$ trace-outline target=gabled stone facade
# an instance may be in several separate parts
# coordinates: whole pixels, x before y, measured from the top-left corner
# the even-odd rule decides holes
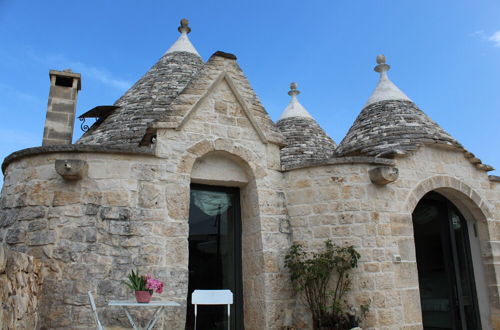
[[[5,159],[2,167],[5,177],[1,198],[0,241],[13,250],[22,252],[42,261],[43,286],[37,324],[40,329],[86,329],[94,327],[86,292],[93,290],[102,320],[109,326],[127,326],[127,319],[119,309],[106,306],[109,300],[131,298],[131,293],[121,282],[132,268],[153,274],[166,282],[166,290],[160,297],[179,302],[182,307],[170,309],[164,319],[163,328],[183,329],[185,325],[189,275],[189,212],[191,183],[239,188],[241,213],[241,264],[244,325],[246,329],[311,329],[311,317],[292,291],[283,258],[292,243],[299,242],[312,250],[319,248],[327,238],[340,245],[354,245],[362,255],[360,266],[353,275],[353,289],[348,299],[353,306],[370,302],[370,311],[362,327],[369,329],[422,329],[422,314],[412,214],[418,202],[429,192],[436,192],[451,202],[475,229],[470,244],[482,329],[500,328],[500,178],[486,175],[490,169],[431,120],[385,78],[381,90],[363,110],[346,137],[338,147],[305,110],[273,123],[232,54],[217,52],[204,64],[183,32],[182,37],[151,70],[115,103],[119,108],[97,122],[76,144],[39,147],[18,151]],[[81,161],[81,173],[70,178],[54,165],[58,161],[71,165],[70,160]],[[390,168],[396,175],[385,181],[372,181],[369,170]],[[188,31],[186,21],[181,30]]]

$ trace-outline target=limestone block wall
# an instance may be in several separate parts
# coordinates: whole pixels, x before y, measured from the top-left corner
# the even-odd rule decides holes
[[[371,184],[367,171],[375,165],[361,164],[330,165],[292,170],[285,173],[287,206],[293,233],[293,241],[302,243],[313,250],[320,247],[325,239],[331,239],[339,245],[354,245],[362,256],[360,265],[355,274],[350,304],[359,305],[370,301],[371,308],[363,328],[380,329],[421,329],[421,317],[418,278],[413,235],[412,212],[418,201],[429,191],[436,190],[454,202],[465,216],[478,222],[480,235],[482,259],[480,263],[485,270],[491,309],[484,312],[490,315],[484,329],[498,321],[498,239],[499,199],[497,183],[489,181],[485,172],[477,170],[460,152],[424,147],[411,156],[398,160],[396,164],[400,172],[399,178],[396,182],[383,186]],[[311,322],[299,303],[294,315],[294,322],[299,327],[306,327]],[[400,255],[403,262],[398,264],[393,262],[394,255]]]
[[[169,313],[167,323],[181,329],[184,324],[188,274],[187,225],[192,165],[213,153],[225,155],[238,162],[248,175],[249,182],[241,186],[243,234],[243,265],[245,326],[249,329],[276,329],[290,324],[293,313],[295,326],[306,328],[311,324],[301,306],[293,299],[282,258],[293,240],[314,248],[319,247],[325,239],[332,238],[337,244],[354,244],[362,254],[362,262],[356,273],[351,303],[359,305],[371,300],[371,309],[364,327],[380,329],[417,329],[422,327],[411,214],[418,200],[429,191],[436,190],[454,202],[465,216],[478,222],[482,259],[489,298],[492,329],[498,325],[499,243],[499,184],[488,179],[457,152],[423,147],[411,157],[398,160],[399,180],[386,186],[376,186],[369,181],[368,170],[375,165],[361,164],[331,165],[280,172],[276,157],[278,146],[257,141],[230,139],[221,134],[199,134],[204,118],[194,115],[181,132],[168,129],[158,131],[157,156],[83,153],[52,153],[27,157],[12,162],[8,165],[1,199],[0,240],[12,249],[43,260],[44,283],[38,324],[42,329],[87,328],[93,325],[85,292],[93,290],[101,315],[107,325],[126,325],[127,321],[121,311],[105,306],[110,299],[131,298],[132,294],[120,283],[131,269],[138,267],[165,280],[167,288],[162,297],[178,301],[184,306]],[[84,159],[88,164],[88,174],[79,181],[66,181],[54,171],[55,159]],[[400,254],[403,260],[401,264],[393,264],[393,254]]]
[[[463,153],[445,149],[427,147],[419,150],[414,156],[401,159],[397,165],[400,170],[400,179],[394,183],[396,190],[403,191],[409,189],[405,204],[401,210],[401,218],[392,224],[399,231],[398,244],[401,249],[405,246],[414,247],[409,243],[413,235],[411,228],[411,212],[422,196],[429,191],[434,190],[440,193],[453,202],[467,220],[474,221],[476,225],[481,259],[474,267],[482,266],[485,275],[475,273],[477,282],[485,283],[485,294],[489,301],[489,308],[481,308],[483,329],[496,329],[500,327],[500,270],[499,265],[500,249],[498,248],[500,236],[499,222],[500,218],[500,190],[499,183],[488,179],[486,172],[479,170],[465,158]]]
[[[153,274],[166,282],[166,289],[162,297],[185,303],[187,287],[187,224],[176,219],[176,213],[188,204],[173,191],[172,168],[153,156],[110,154],[74,153],[52,153],[28,157],[12,162],[7,168],[1,201],[0,240],[14,250],[28,254],[44,261],[45,277],[39,324],[40,328],[55,329],[87,329],[93,326],[86,293],[89,289],[94,293],[101,316],[106,325],[128,325],[126,317],[120,310],[106,307],[108,300],[132,298],[133,294],[120,283],[130,270],[138,268],[141,272]],[[84,159],[88,164],[88,174],[79,181],[66,181],[56,173],[54,166],[55,159]],[[177,308],[168,313],[171,323],[178,328],[183,326],[185,309]]]
[[[283,256],[290,244],[290,234],[285,206],[283,176],[280,171],[279,148],[276,144],[264,141],[254,125],[267,121],[264,113],[253,112],[254,124],[245,111],[242,102],[249,108],[257,108],[258,100],[252,95],[247,82],[234,61],[214,56],[209,62],[214,66],[200,76],[196,85],[186,87],[184,98],[185,104],[175,105],[175,109],[186,109],[186,116],[178,120],[183,124],[175,128],[162,128],[157,130],[156,149],[157,156],[164,159],[175,168],[177,175],[177,192],[183,196],[188,196],[192,170],[195,163],[200,164],[199,160],[212,153],[225,154],[239,164],[246,172],[250,182],[240,186],[242,219],[242,241],[244,320],[246,329],[279,329],[284,323],[287,315],[293,306],[290,289],[283,267]],[[232,185],[222,179],[212,180],[211,184]],[[187,223],[188,215],[187,210],[177,218]],[[226,76],[220,80],[223,71]],[[240,95],[235,95],[235,88]],[[203,98],[198,100],[203,93]]]
[[[362,164],[346,164],[300,169],[287,172],[285,176],[288,184],[287,195],[287,206],[293,233],[293,241],[302,244],[309,250],[315,250],[322,247],[325,240],[330,239],[337,245],[354,245],[362,256],[360,266],[355,272],[350,304],[358,306],[371,301],[371,309],[363,328],[374,327],[378,329],[389,326],[396,328],[403,322],[402,296],[394,289],[395,271],[392,264],[392,255],[396,250],[390,241],[390,212],[396,210],[396,206],[392,206],[389,197],[385,200],[372,196],[367,170],[371,166]],[[309,315],[298,300],[294,315],[294,324],[299,328],[310,329],[312,322]]]
[[[36,329],[38,320],[43,278],[41,262],[31,256],[10,250],[6,245],[0,243],[0,329]]]
[[[247,173],[250,179],[248,183],[240,187],[241,198],[242,226],[243,289],[245,328],[249,329],[278,328],[282,325],[290,299],[290,293],[284,284],[286,280],[282,265],[282,255],[289,245],[289,229],[281,230],[287,223],[284,195],[282,184],[282,174],[278,171],[279,165],[269,153],[274,152],[279,156],[279,149],[274,145],[275,150],[267,150],[273,146],[260,145],[250,140],[234,140],[208,133],[200,134],[205,123],[202,112],[198,121],[195,113],[180,133],[173,130],[158,130],[157,147],[158,156],[167,159],[171,165],[176,163],[179,183],[176,187],[177,193],[183,196],[189,196],[189,183],[194,182],[206,183],[202,181],[191,181],[191,170],[196,161],[213,152],[224,154],[240,163]],[[178,215],[179,219],[187,223],[188,214],[187,209]],[[234,185],[222,180],[211,180],[211,184],[222,185]]]
[[[161,128],[156,133],[155,156],[84,152],[78,153],[49,153],[21,158],[9,164],[2,193],[2,219],[0,225],[0,239],[12,248],[45,260],[49,275],[44,287],[46,297],[41,324],[47,328],[88,328],[92,323],[85,293],[92,289],[105,323],[109,325],[125,325],[127,321],[119,310],[105,306],[110,299],[130,298],[131,294],[120,282],[132,268],[151,273],[167,281],[164,297],[181,302],[182,307],[168,313],[168,324],[173,328],[184,328],[188,280],[188,241],[189,191],[191,182],[199,182],[191,179],[194,163],[212,153],[224,155],[240,165],[250,179],[241,186],[244,318],[246,329],[280,329],[293,307],[290,289],[283,267],[283,256],[290,244],[290,233],[285,206],[285,196],[277,144],[266,141],[256,126],[270,121],[260,109],[254,110],[253,123],[242,105],[257,109],[258,101],[252,94],[244,77],[233,60],[213,58],[214,72],[208,73],[207,80],[219,76],[224,71],[228,78],[219,79],[179,128]],[[55,159],[84,159],[88,164],[88,173],[83,179],[71,182],[59,177],[54,168]],[[209,83],[200,79],[203,86],[190,86],[187,90],[198,96]],[[210,184],[233,185],[222,179]],[[186,103],[195,103],[193,97],[185,96]],[[203,169],[198,166],[197,173],[203,173]]]

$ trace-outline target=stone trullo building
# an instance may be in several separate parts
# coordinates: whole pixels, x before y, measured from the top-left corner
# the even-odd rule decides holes
[[[80,75],[69,71],[51,71],[51,87],[43,146],[14,152],[2,162],[5,179],[1,197],[0,239],[9,255],[28,256],[36,267],[15,267],[15,260],[0,268],[0,273],[24,269],[21,280],[34,272],[40,288],[39,297],[27,297],[17,277],[3,277],[3,319],[16,324],[26,321],[40,329],[92,328],[93,322],[85,292],[93,291],[102,321],[109,326],[125,326],[128,322],[121,310],[106,306],[109,299],[132,298],[132,294],[121,282],[132,268],[164,279],[167,288],[161,297],[179,302],[181,307],[167,309],[164,324],[173,329],[192,328],[192,308],[187,296],[196,288],[230,288],[235,294],[231,324],[238,329],[310,328],[311,319],[294,296],[283,264],[284,255],[292,242],[300,242],[313,250],[329,238],[338,244],[353,244],[362,255],[362,261],[355,273],[351,304],[357,306],[371,300],[370,311],[362,327],[372,329],[500,329],[500,178],[486,175],[492,168],[484,164],[416,106],[387,76],[388,66],[380,55],[375,70],[380,73],[380,82],[345,137],[338,145],[329,137],[297,99],[297,86],[292,84],[290,94],[292,98],[278,122],[273,123],[232,54],[217,51],[205,63],[188,39],[187,21],[182,20],[180,37],[158,62],[112,106],[98,106],[81,116],[97,120],[74,145],[71,140]],[[217,319],[220,315],[212,312],[207,318]]]

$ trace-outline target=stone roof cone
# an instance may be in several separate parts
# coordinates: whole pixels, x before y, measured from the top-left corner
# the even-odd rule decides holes
[[[336,144],[318,124],[310,114],[300,103],[296,97],[301,93],[297,88],[297,84],[292,82],[288,93],[291,97],[290,102],[283,112],[277,123],[277,126],[285,138],[286,146],[281,149],[281,160],[282,166],[286,169],[317,164],[321,163],[328,159],[333,155]]]
[[[118,108],[98,120],[76,143],[81,144],[90,144],[123,147],[138,147],[146,131],[148,124],[156,120],[167,110],[168,106],[179,94],[199,71],[204,63],[197,51],[186,36],[191,30],[186,19],[182,19],[178,29],[181,34],[179,38],[148,72],[141,78],[120,98],[114,104]]]
[[[403,155],[415,150],[422,145],[437,145],[453,147],[464,150],[459,143],[421,110],[393,83],[389,79],[387,75],[390,66],[386,64],[385,56],[379,55],[374,70],[380,73],[380,81],[365,106],[336,150],[336,154],[342,156],[350,156],[363,155],[390,158]]]

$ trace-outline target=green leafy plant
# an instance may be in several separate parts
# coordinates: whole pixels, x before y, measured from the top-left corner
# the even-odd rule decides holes
[[[125,285],[134,291],[148,291],[151,293],[155,292],[158,293],[162,293],[164,289],[164,283],[158,279],[154,278],[150,275],[140,275],[137,269],[134,273],[133,269],[127,277],[127,281],[122,281]]]
[[[360,255],[353,246],[341,247],[335,245],[328,239],[324,244],[324,250],[319,252],[306,252],[301,244],[293,244],[285,257],[285,265],[289,270],[293,287],[296,292],[300,294],[312,315],[314,329],[350,329],[358,324],[368,311],[369,305],[362,305],[360,315],[353,315],[352,310],[344,301],[345,295],[351,288],[351,282],[350,271],[357,267]]]
[[[132,270],[130,274],[127,277],[127,281],[123,281],[124,284],[128,287],[134,291],[148,291],[150,290],[146,288],[146,282],[147,282],[145,277],[139,274],[138,270],[135,272]]]

